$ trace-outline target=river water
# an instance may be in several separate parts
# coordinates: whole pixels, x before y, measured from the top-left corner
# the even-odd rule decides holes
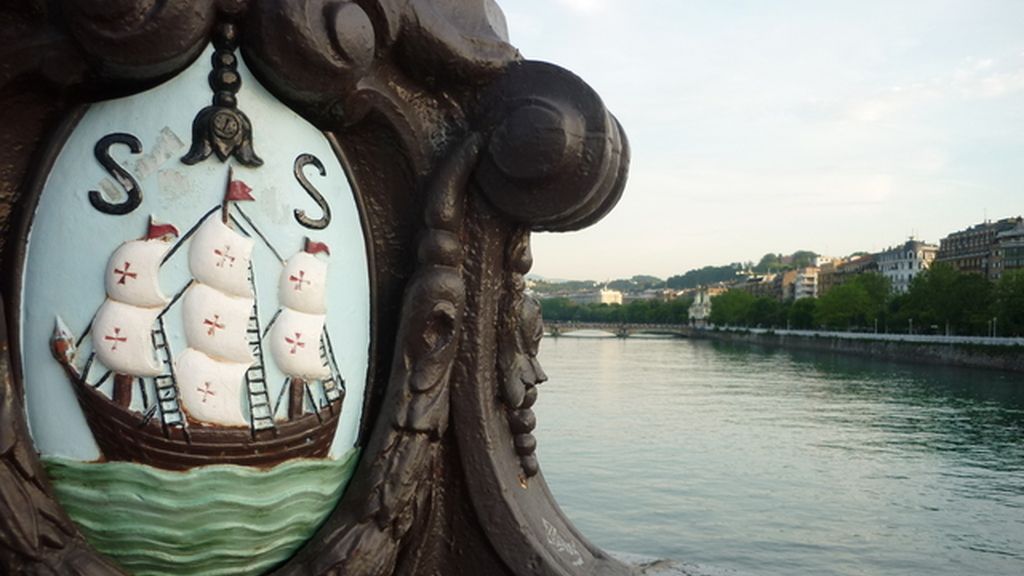
[[[683,339],[547,337],[539,356],[551,380],[540,387],[537,436],[543,472],[563,509],[586,536],[605,549],[694,562],[712,571],[750,575],[1024,575],[1024,374],[881,362],[850,356],[778,350]]]

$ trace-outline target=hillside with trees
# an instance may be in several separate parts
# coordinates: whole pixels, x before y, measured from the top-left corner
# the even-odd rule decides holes
[[[961,273],[944,264],[937,264],[915,276],[906,294],[891,294],[888,280],[878,273],[856,275],[847,283],[832,289],[818,299],[805,298],[794,302],[781,302],[773,298],[762,297],[758,298],[740,290],[731,290],[712,299],[711,323],[722,326],[863,331],[926,334],[990,335],[994,318],[998,336],[1024,336],[1024,270],[1007,271],[998,282],[993,283],[978,275]]]
[[[562,297],[541,300],[543,317],[545,321],[604,323],[675,324],[688,324],[688,310],[692,300],[687,298],[680,298],[667,302],[655,300],[636,300],[623,305],[593,304],[578,304]]]
[[[684,274],[669,277],[666,282],[667,287],[675,290],[696,288],[703,285],[708,285],[723,282],[728,282],[737,279],[744,266],[738,262],[725,266],[706,266],[702,268],[688,271]]]

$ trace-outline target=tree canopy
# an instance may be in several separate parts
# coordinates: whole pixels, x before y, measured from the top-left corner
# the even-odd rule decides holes
[[[553,298],[541,300],[543,319],[551,321],[609,323],[654,324],[685,324],[689,323],[688,312],[692,299],[680,298],[667,302],[656,300],[635,300],[623,305],[611,304],[579,304],[565,298]]]
[[[952,334],[987,334],[987,322],[993,317],[993,284],[980,275],[960,273],[945,263],[939,263],[915,276],[907,293],[895,299],[892,308],[894,312],[893,319],[899,324],[915,324],[919,332],[945,333],[947,329]]]
[[[739,263],[725,266],[706,266],[702,268],[688,271],[684,274],[669,277],[666,282],[668,287],[674,289],[678,289],[695,288],[699,286],[731,281],[737,278],[738,272],[743,268]]]

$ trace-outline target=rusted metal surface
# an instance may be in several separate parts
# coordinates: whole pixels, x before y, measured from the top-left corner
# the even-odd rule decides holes
[[[0,7],[0,232],[4,311],[14,326],[26,230],[47,164],[64,127],[85,104],[143,91],[185,69],[217,35],[229,30],[241,56],[271,93],[325,133],[342,157],[368,229],[372,295],[371,367],[361,435],[362,456],[355,477],[327,522],[294,558],[275,572],[281,574],[514,574],[518,575],[627,574],[633,570],[590,544],[561,512],[546,485],[534,450],[532,405],[544,376],[535,356],[541,329],[538,307],[523,295],[531,231],[579,229],[610,212],[622,193],[629,160],[628,144],[618,123],[584,81],[557,66],[523,60],[507,41],[503,23],[490,0],[181,0],[176,2],[76,0],[54,3],[25,0]],[[0,356],[0,573],[118,575],[118,567],[93,551],[54,499],[26,427],[16,331],[5,331]],[[214,104],[233,111],[230,77],[216,77]],[[294,215],[309,228],[330,215]],[[225,154],[249,154],[239,146],[221,146]],[[217,70],[231,72],[226,59]]]

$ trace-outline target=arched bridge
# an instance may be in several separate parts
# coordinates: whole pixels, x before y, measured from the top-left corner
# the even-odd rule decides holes
[[[607,332],[621,338],[639,334],[652,335],[662,335],[687,338],[695,335],[696,329],[688,325],[672,324],[615,323],[584,322],[544,321],[545,332],[549,335],[555,337],[573,332],[586,330]]]

